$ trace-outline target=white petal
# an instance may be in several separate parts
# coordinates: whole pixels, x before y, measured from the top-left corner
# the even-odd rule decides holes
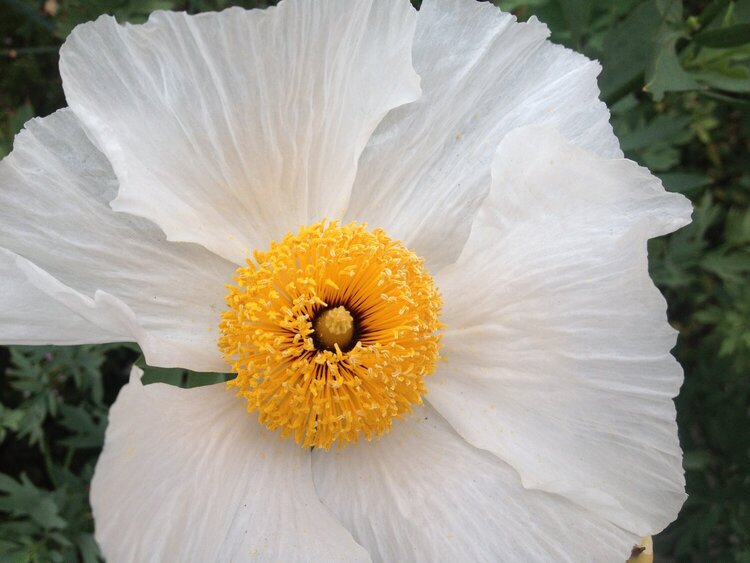
[[[67,100],[112,163],[121,187],[113,207],[157,222],[171,240],[196,242],[243,266],[246,255],[290,231],[323,218],[340,218],[347,206],[358,158],[372,131],[389,109],[414,99],[419,93],[418,79],[411,65],[411,44],[417,15],[406,0],[343,0],[315,1],[290,0],[266,11],[233,9],[195,16],[157,11],[144,26],[119,26],[111,16],[75,28],[61,51],[61,72]]]
[[[46,118],[32,120],[16,139],[13,152],[0,165],[0,245],[31,261],[49,276],[28,268],[27,273],[40,290],[63,301],[69,309],[99,325],[104,332],[96,341],[111,338],[104,333],[114,333],[141,344],[150,365],[179,366],[197,370],[224,370],[226,366],[216,346],[217,328],[224,302],[225,284],[230,283],[235,266],[196,245],[167,242],[158,227],[143,219],[112,211],[108,204],[115,195],[117,182],[105,157],[92,145],[72,112],[61,110]],[[3,325],[15,321],[0,312]]]
[[[578,54],[546,41],[548,29],[534,19],[522,24],[490,4],[468,0],[425,0],[419,12],[413,52],[415,68],[422,78],[423,96],[417,101],[390,113],[382,122],[361,158],[348,217],[381,227],[425,258],[432,271],[456,259],[468,235],[469,225],[490,184],[491,159],[500,140],[513,129],[528,124],[552,124],[575,143],[607,157],[621,157],[618,141],[612,132],[607,107],[598,100],[599,91],[596,80],[601,66]]]
[[[223,561],[368,561],[367,554],[324,508],[316,496],[312,480],[310,453],[289,440],[283,441],[258,423],[256,417],[247,413],[245,400],[237,397],[222,384],[186,390],[163,384],[141,385],[141,371],[134,368],[130,383],[124,387],[112,408],[104,446],[90,489],[97,539],[108,563],[160,561],[200,562]]]
[[[37,270],[40,276],[46,275],[25,259],[5,249],[0,248],[0,278],[3,284],[0,293],[0,341],[4,344],[51,344],[66,345],[130,340],[130,333],[126,330],[118,333],[116,327],[99,325],[76,313],[30,282],[26,272]]]
[[[431,407],[419,407],[412,416],[395,424],[391,432],[376,442],[358,444],[336,452],[313,451],[313,473],[316,489],[322,500],[351,532],[356,540],[367,548],[375,561],[430,561],[577,562],[623,562],[638,537],[554,494],[524,489],[515,471],[492,455],[474,448],[461,439]]]
[[[517,130],[503,140],[494,163],[492,192],[480,210],[460,260],[436,276],[446,302],[443,319],[448,327],[444,337],[446,364],[429,387],[430,401],[472,445],[491,451],[518,470],[525,486],[559,493],[640,535],[658,532],[674,519],[684,499],[684,482],[673,401],[682,381],[682,370],[669,353],[676,335],[667,322],[665,301],[648,276],[646,240],[688,224],[692,206],[683,196],[665,193],[659,180],[629,160],[605,160],[571,145],[554,132],[529,128]]]

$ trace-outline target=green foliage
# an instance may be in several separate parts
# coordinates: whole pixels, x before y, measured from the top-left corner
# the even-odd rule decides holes
[[[590,0],[497,0],[497,4],[524,19],[534,15],[551,27],[552,39],[602,61],[600,87],[625,154],[658,174],[668,189],[686,194],[695,204],[693,224],[672,236],[653,241],[649,248],[652,276],[667,297],[669,319],[681,332],[675,352],[687,375],[677,406],[690,497],[677,521],[655,539],[661,561],[750,561],[750,235],[750,0],[625,0],[607,3]],[[0,361],[0,561],[97,561],[87,489],[102,441],[108,410],[138,353],[130,347],[86,346],[66,348],[12,348]],[[0,0],[0,156],[10,151],[13,136],[30,116],[46,115],[65,104],[56,62],[59,45],[74,26],[106,12],[123,21],[143,21],[151,10],[162,8],[201,11],[226,8],[230,0],[58,0]],[[188,373],[184,370],[147,369],[146,382],[161,381],[188,387],[226,379],[224,375]],[[248,0],[243,6],[262,5]]]
[[[93,562],[99,560],[98,549],[93,539],[92,521],[88,501],[88,487],[96,457],[102,446],[108,408],[125,379],[128,364],[136,355],[127,348],[108,346],[80,346],[76,347],[13,347],[1,363],[4,375],[0,380],[0,412],[2,460],[0,466],[0,561],[76,561]]]

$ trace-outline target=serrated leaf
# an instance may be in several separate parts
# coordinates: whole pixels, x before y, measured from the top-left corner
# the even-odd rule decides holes
[[[27,439],[30,445],[39,443],[43,434],[42,426],[47,416],[46,400],[44,396],[36,396],[33,400],[25,402],[21,408],[23,415],[18,425],[18,437]]]
[[[17,409],[10,409],[0,404],[0,427],[8,429],[14,432],[18,430],[20,422],[23,418],[23,412]]]
[[[29,517],[44,530],[61,529],[66,526],[66,521],[60,517],[57,506],[50,492],[38,488],[31,483],[26,476],[22,474],[20,482],[16,481],[4,474],[0,474],[0,491],[5,494],[0,497],[0,512],[4,512],[14,517]]]
[[[75,448],[99,448],[103,443],[107,422],[107,416],[101,416],[96,419],[88,411],[81,407],[75,407],[63,404],[61,407],[61,412],[62,416],[59,421],[65,428],[74,433],[74,435],[60,440],[60,444]]]
[[[659,115],[644,126],[621,136],[621,147],[624,152],[628,152],[653,146],[654,145],[663,141],[673,140],[677,136],[683,136],[691,120],[691,116],[677,115]]]
[[[641,162],[653,172],[660,172],[673,169],[679,163],[680,155],[679,149],[662,143],[643,149],[638,155]]]
[[[651,94],[656,101],[663,99],[665,92],[674,91],[686,91],[700,89],[701,85],[681,66],[676,50],[677,41],[685,35],[681,32],[669,29],[662,29],[656,37],[652,57],[646,72],[646,83],[643,89]]]

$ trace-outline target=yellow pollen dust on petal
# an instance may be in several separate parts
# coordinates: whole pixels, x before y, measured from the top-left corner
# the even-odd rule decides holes
[[[338,448],[357,441],[363,436],[369,440],[390,430],[393,419],[410,412],[412,405],[421,405],[425,378],[434,372],[440,349],[439,316],[442,302],[422,259],[379,229],[368,231],[364,224],[323,221],[287,235],[238,269],[226,299],[228,309],[221,316],[219,347],[238,376],[227,384],[248,401],[248,411],[257,412],[261,423],[305,447]]]

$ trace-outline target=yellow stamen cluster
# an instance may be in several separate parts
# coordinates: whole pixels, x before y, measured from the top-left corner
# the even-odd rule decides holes
[[[220,348],[238,376],[228,384],[248,400],[248,411],[258,411],[260,422],[272,429],[281,429],[282,437],[292,436],[301,446],[330,448],[335,441],[340,448],[364,435],[368,440],[389,430],[393,419],[410,411],[411,405],[420,404],[425,391],[423,377],[433,374],[440,346],[439,319],[441,299],[420,258],[380,230],[368,231],[363,224],[320,223],[302,228],[298,235],[288,234],[266,252],[256,252],[253,260],[235,273],[236,286],[229,286],[228,310],[222,314]]]

